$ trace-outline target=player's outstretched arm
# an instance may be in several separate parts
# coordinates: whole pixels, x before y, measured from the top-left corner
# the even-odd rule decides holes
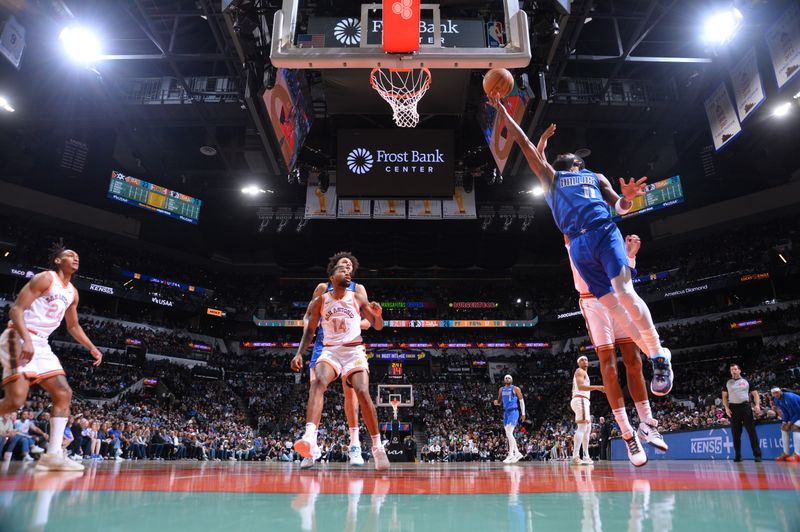
[[[76,290],[73,302],[67,309],[65,315],[66,324],[68,333],[79,343],[86,348],[94,359],[93,366],[99,366],[102,362],[103,355],[101,351],[94,345],[85,333],[78,320],[77,307],[79,299],[78,293]]]
[[[319,316],[322,302],[322,296],[316,296],[309,304],[306,314],[310,318],[304,320],[303,334],[297,351],[295,356],[290,363],[290,367],[292,371],[299,372],[303,366],[303,354],[310,344],[312,340],[317,323],[312,321],[311,317],[315,315]]]
[[[555,171],[547,161],[543,154],[532,143],[527,137],[525,133],[509,114],[508,111],[499,99],[495,97],[489,97],[489,102],[497,111],[499,115],[504,121],[509,133],[510,138],[516,142],[520,147],[531,169],[540,181],[545,190],[549,188],[553,181],[555,176]],[[555,126],[553,126],[553,133],[555,130]]]
[[[498,390],[498,394],[497,399],[493,401],[493,402],[495,406],[499,406],[503,403],[501,403],[502,397],[502,388],[499,388]]]

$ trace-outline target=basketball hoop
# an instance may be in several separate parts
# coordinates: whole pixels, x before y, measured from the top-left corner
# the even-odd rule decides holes
[[[432,77],[428,68],[411,69],[381,68],[374,68],[370,75],[370,84],[391,107],[393,111],[393,118],[398,127],[415,127],[420,119],[417,110],[417,104],[426,93],[431,84]]]

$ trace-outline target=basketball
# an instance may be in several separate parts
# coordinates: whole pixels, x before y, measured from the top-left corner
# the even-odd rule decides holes
[[[494,95],[500,98],[504,98],[509,95],[514,85],[514,79],[511,73],[506,69],[498,69],[490,69],[485,75],[483,79],[483,88],[488,97]]]

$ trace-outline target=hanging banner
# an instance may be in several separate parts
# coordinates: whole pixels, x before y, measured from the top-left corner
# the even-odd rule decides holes
[[[718,151],[737,135],[741,132],[740,124],[726,87],[723,82],[705,102],[705,108],[711,131],[715,148]]]
[[[370,218],[371,214],[371,200],[351,199],[345,200],[340,198],[338,205],[338,218]]]
[[[755,48],[751,48],[733,68],[730,73],[732,80],[735,101],[740,122],[745,122],[743,121],[764,102],[765,96],[762,80],[759,72]]]
[[[443,219],[476,219],[475,195],[474,190],[468,193],[461,187],[456,187],[454,196],[452,200],[446,200],[442,201]]]
[[[800,5],[791,2],[791,5],[770,29],[766,33],[766,42],[769,49],[773,67],[776,77],[778,88],[782,87],[800,72]]]
[[[304,217],[307,219],[335,219],[337,214],[336,209],[336,191],[335,186],[330,186],[327,191],[323,193],[317,186],[310,185],[307,187],[306,204]]]
[[[442,219],[442,205],[440,200],[410,200],[408,203],[408,219]]]
[[[376,200],[374,203],[374,207],[373,218],[378,219],[406,219],[406,202],[402,200]]]

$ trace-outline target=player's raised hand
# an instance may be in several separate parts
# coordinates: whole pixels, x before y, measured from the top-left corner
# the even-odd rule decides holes
[[[301,354],[297,353],[293,358],[290,363],[290,369],[294,372],[301,372],[303,365],[303,358]]]
[[[496,399],[492,401],[495,406],[500,406],[500,401]]]
[[[551,123],[547,128],[541,135],[541,139],[546,140],[547,140],[555,134],[557,127],[555,123]]]
[[[103,355],[101,351],[97,348],[95,347],[90,350],[90,354],[94,359],[93,366],[97,367],[98,366],[102,363]]]
[[[648,177],[643,177],[635,181],[632,177],[627,183],[623,178],[619,178],[619,181],[622,194],[626,200],[631,201],[637,197],[645,195],[645,188]]]
[[[641,241],[638,235],[633,234],[625,236],[625,241],[627,256],[632,258],[636,256],[639,250],[641,245]]]
[[[382,308],[380,304],[378,302],[372,301],[373,302],[369,302],[369,305],[370,309],[375,317],[378,318],[382,316]]]

